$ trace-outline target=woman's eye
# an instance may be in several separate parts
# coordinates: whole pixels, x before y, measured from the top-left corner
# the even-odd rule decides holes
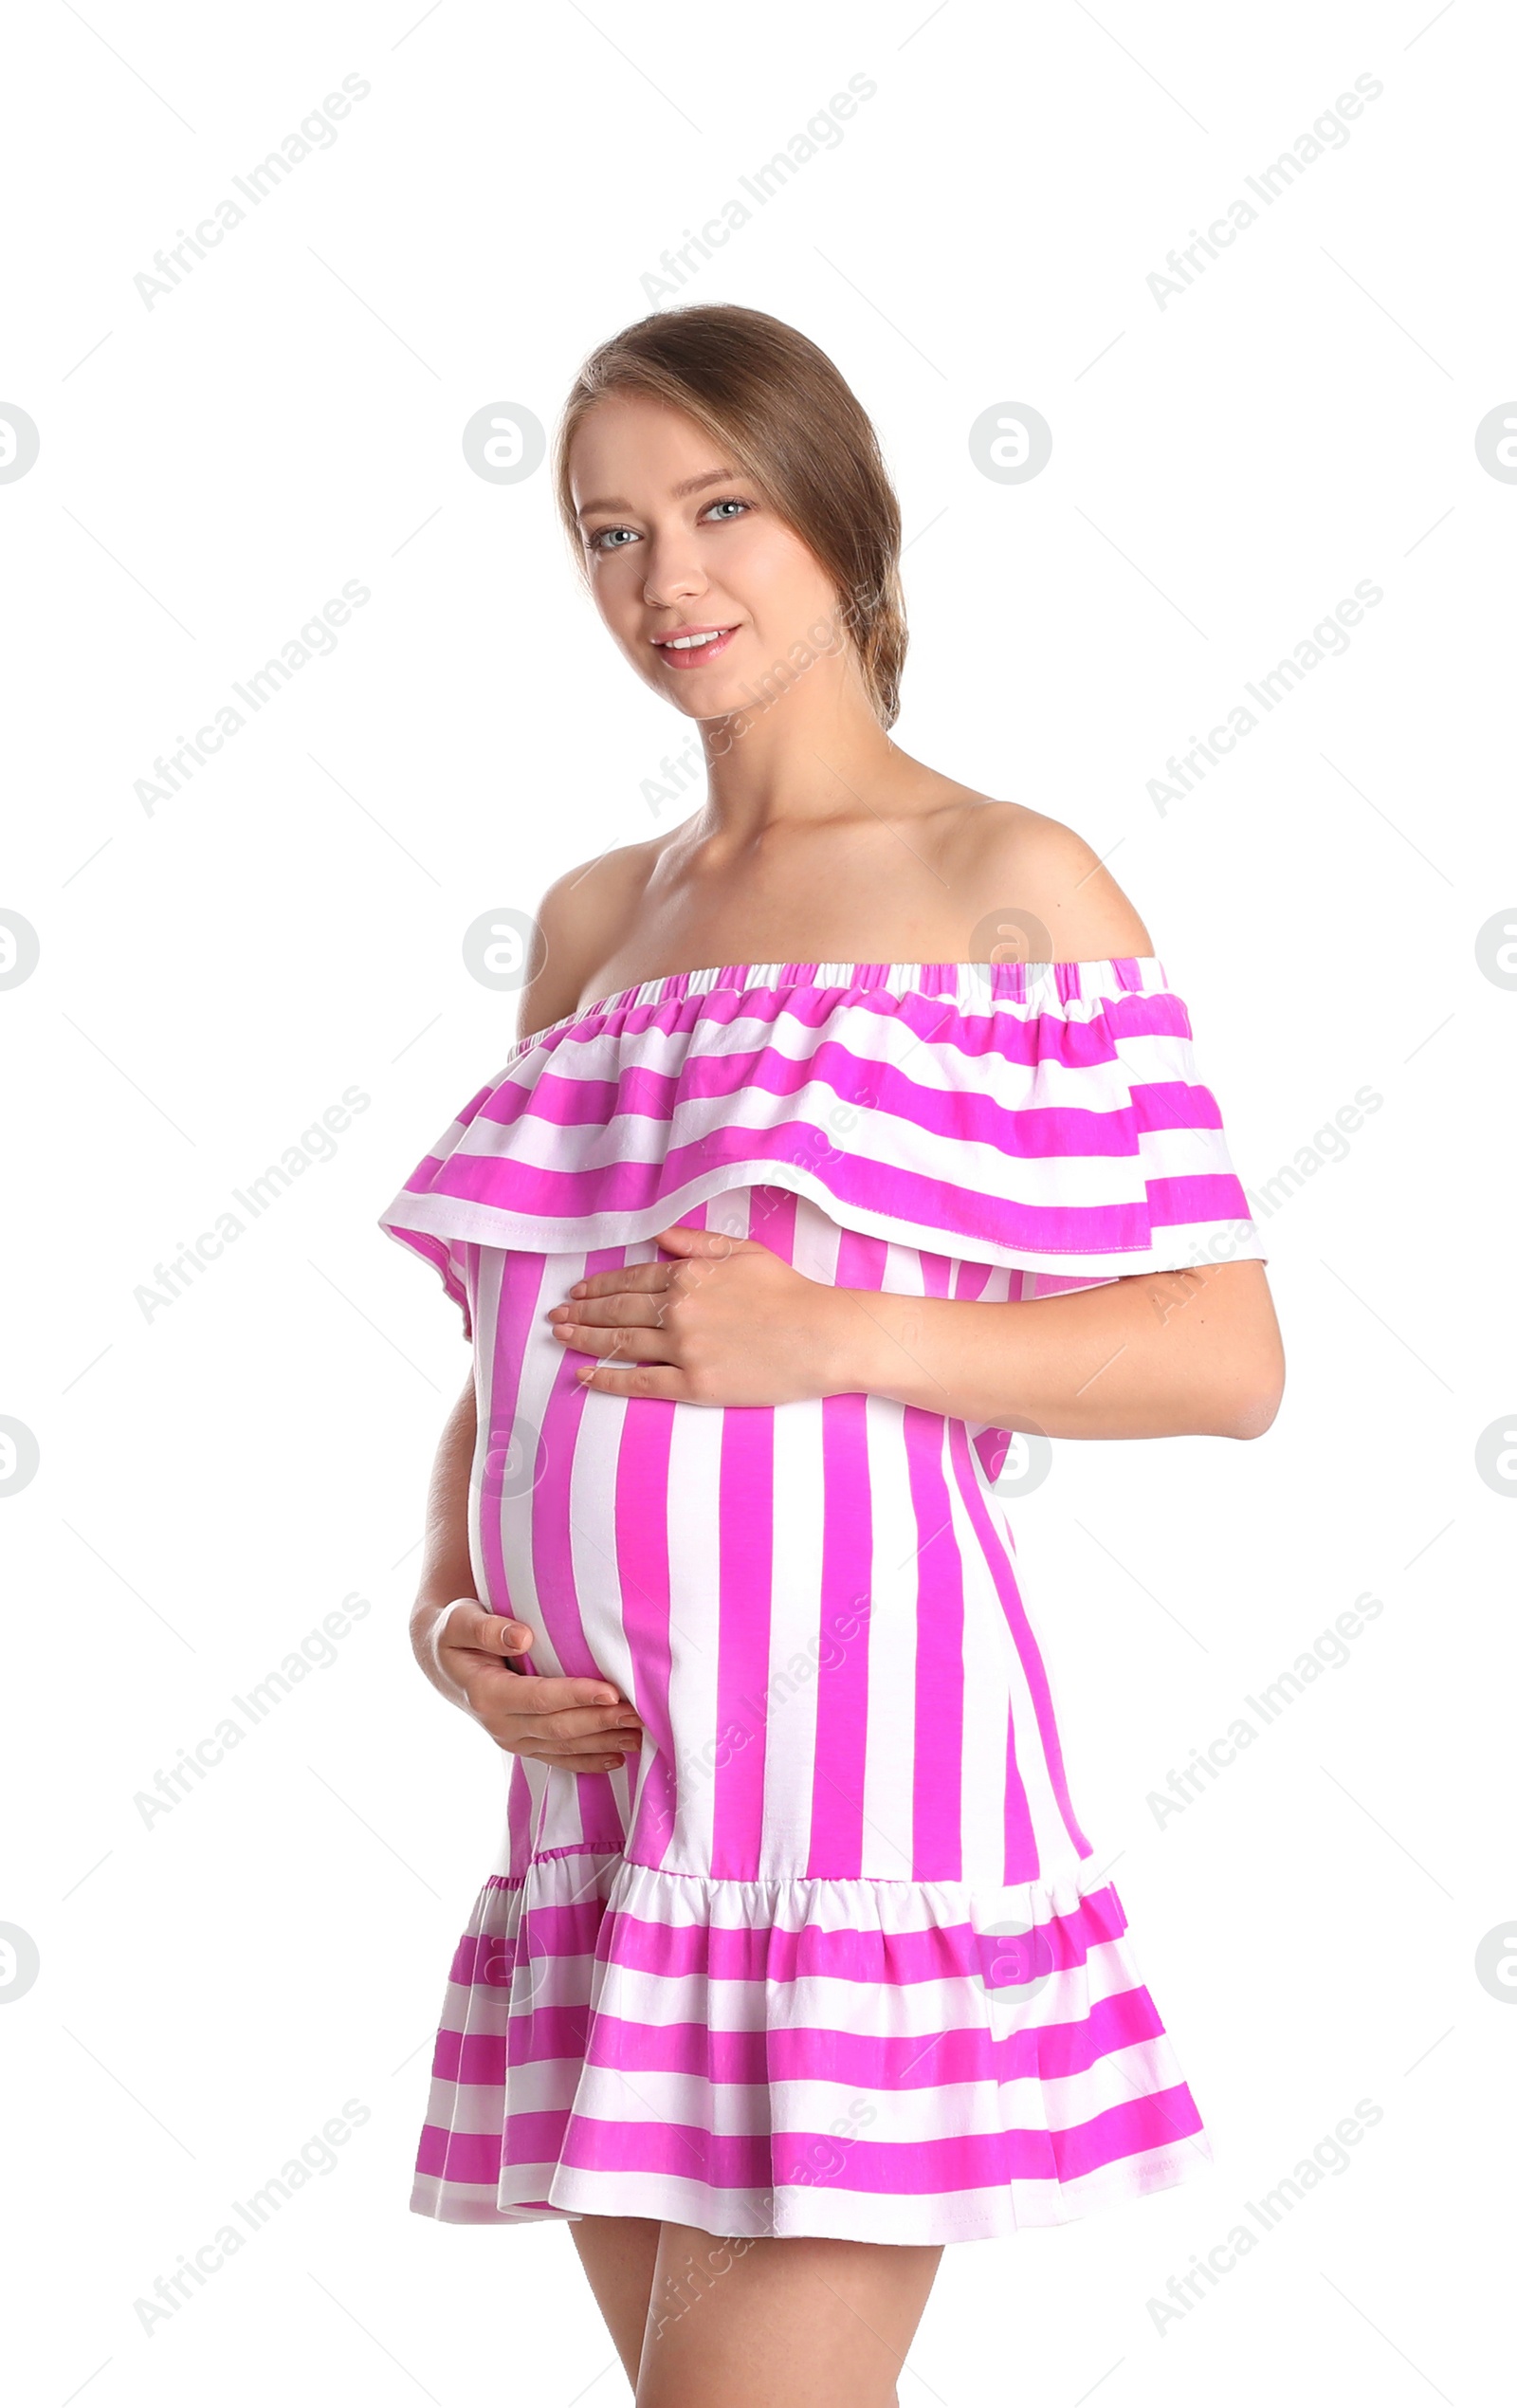
[[[586,538],[587,548],[594,552],[607,553],[614,549],[627,548],[628,544],[640,540],[635,531],[622,526],[609,526]],[[708,519],[717,513],[728,514],[748,513],[754,505],[737,497],[727,497],[708,505],[701,515]]]

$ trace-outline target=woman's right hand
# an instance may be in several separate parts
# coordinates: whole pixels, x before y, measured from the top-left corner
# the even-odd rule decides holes
[[[413,1634],[417,1657],[436,1687],[469,1713],[503,1750],[574,1773],[601,1773],[621,1767],[627,1754],[639,1751],[644,1729],[638,1713],[609,1682],[594,1677],[529,1675],[515,1671],[504,1659],[530,1652],[536,1636],[527,1625],[492,1612],[473,1598],[459,1598],[436,1610]]]

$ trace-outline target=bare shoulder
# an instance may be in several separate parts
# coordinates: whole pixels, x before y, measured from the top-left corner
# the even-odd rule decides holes
[[[587,982],[616,948],[617,940],[640,904],[658,856],[669,839],[667,834],[640,843],[615,848],[566,870],[549,885],[538,908],[534,972],[521,990],[518,1036],[533,1035],[576,1009]]]
[[[980,798],[966,805],[954,846],[953,887],[967,927],[974,927],[1000,908],[1038,924],[1029,933],[1040,948],[1045,931],[1049,949],[1040,957],[1055,961],[1088,961],[1148,955],[1152,949],[1149,933],[1136,908],[1084,837],[1069,825],[1016,802]]]

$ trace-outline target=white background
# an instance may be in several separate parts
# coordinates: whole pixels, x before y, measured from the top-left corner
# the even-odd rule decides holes
[[[498,2397],[557,2408],[626,2397],[561,2228],[441,2228],[405,2209],[445,1972],[502,1814],[501,1759],[422,1683],[405,1641],[431,1450],[468,1366],[455,1306],[375,1219],[457,1108],[501,1068],[516,1006],[468,975],[461,934],[484,910],[526,910],[568,863],[672,822],[641,791],[684,729],[628,674],[573,579],[545,474],[496,487],[465,463],[464,422],[495,400],[553,422],[580,358],[618,325],[681,299],[740,300],[790,320],[829,351],[876,420],[903,501],[911,642],[897,741],[941,770],[1071,822],[1111,861],[1182,995],[1246,1185],[1331,1152],[1262,1223],[1290,1365],[1285,1406],[1264,1441],[1064,1445],[1016,1521],[1033,1613],[1052,1661],[1077,1807],[1130,1912],[1135,1944],[1217,2152],[1208,2176],[1069,2227],[949,2249],[900,2398],[958,2403],[1486,2399],[1501,2361],[1514,2012],[1476,1979],[1477,1944],[1517,1910],[1510,1845],[1510,1502],[1476,1471],[1479,1436],[1510,1411],[1509,1033],[1517,998],[1477,961],[1476,933],[1513,906],[1509,718],[1516,488],[1482,469],[1473,430],[1517,392],[1510,265],[1513,21],[1494,0],[1299,6],[776,6],[741,12],[448,0],[240,11],[46,0],[12,27],[0,142],[9,186],[3,391],[41,430],[37,465],[0,490],[10,821],[0,902],[38,930],[39,966],[1,996],[9,1216],[1,1411],[36,1435],[39,1471],[1,1504],[10,1599],[2,1920],[32,1937],[41,1974],[4,2012],[17,2396],[29,2403]],[[151,815],[134,785],[351,579],[371,589],[338,641]],[[1191,796],[1161,814],[1147,783],[1364,579],[1383,601]],[[1148,1797],[1365,1590],[1383,1613],[1204,1796],[1161,1826]],[[346,1134],[174,1302],[146,1317],[134,1293],[352,1085],[372,1099]],[[351,73],[373,87],[320,150],[151,308],[133,282]],[[150,1829],[134,1798],[353,1591],[371,1610],[266,1721]],[[1146,281],[1365,73],[1384,91],[1232,248],[1161,309]],[[351,2100],[369,2110],[334,2162],[150,2333],[135,2306]],[[1148,2305],[1365,2098],[1383,2118],[1256,2250],[1161,2331]],[[645,278],[860,72],[878,91],[714,261],[662,287]],[[987,480],[966,443],[982,410],[1020,399],[1050,421],[1052,460],[1025,486]],[[1344,1149],[1319,1135],[1363,1085],[1383,1099]]]

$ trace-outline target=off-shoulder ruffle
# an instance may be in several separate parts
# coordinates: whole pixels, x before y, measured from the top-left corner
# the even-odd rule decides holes
[[[1189,1012],[1154,956],[1054,964],[747,964],[671,974],[621,990],[515,1044],[500,1075],[471,1096],[380,1218],[380,1226],[433,1261],[467,1317],[466,1248],[470,1244],[554,1253],[640,1243],[731,1189],[764,1183],[807,1198],[846,1229],[935,1253],[1042,1274],[1050,1287],[1265,1253],[1230,1157],[1216,1099],[1197,1070]]]

